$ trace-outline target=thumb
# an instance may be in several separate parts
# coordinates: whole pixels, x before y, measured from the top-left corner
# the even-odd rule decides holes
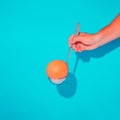
[[[75,36],[73,35],[71,36],[70,36],[69,40],[69,44],[70,46],[75,43]]]

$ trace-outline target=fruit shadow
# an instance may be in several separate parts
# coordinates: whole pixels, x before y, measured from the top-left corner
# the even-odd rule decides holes
[[[116,49],[120,47],[120,38],[118,39],[116,39],[109,43],[102,46],[98,48],[93,50],[80,52],[76,52],[76,57],[77,57],[74,69],[73,73],[75,73],[79,60],[83,60],[81,61],[89,63],[91,60],[91,58],[100,58],[111,52]]]
[[[69,73],[68,74],[68,75],[66,79],[62,84],[58,84],[57,86],[57,90],[58,92],[62,97],[69,98],[73,96],[75,94],[77,86],[77,81],[74,75],[75,74]]]

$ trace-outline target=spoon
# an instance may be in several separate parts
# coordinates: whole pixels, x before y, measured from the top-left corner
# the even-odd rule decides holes
[[[60,84],[65,80],[67,76],[63,78],[59,78],[55,79],[49,78],[54,84]],[[67,66],[68,65],[68,61],[70,57],[72,50],[72,46],[71,46],[68,52],[67,58],[66,61]],[[74,35],[74,36],[78,36],[80,27],[80,26],[79,22],[76,27],[76,29]]]

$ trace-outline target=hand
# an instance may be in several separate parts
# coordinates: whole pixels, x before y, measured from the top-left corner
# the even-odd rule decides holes
[[[75,51],[80,52],[84,50],[91,50],[96,48],[100,46],[99,45],[100,37],[96,34],[81,33],[77,36],[72,35],[69,39],[69,46],[73,48]]]

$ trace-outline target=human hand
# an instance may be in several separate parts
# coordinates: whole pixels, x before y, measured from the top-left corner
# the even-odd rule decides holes
[[[100,37],[96,34],[81,33],[77,36],[72,35],[69,39],[69,46],[73,48],[76,52],[82,52],[84,50],[91,50],[96,48],[100,46],[99,45]]]

